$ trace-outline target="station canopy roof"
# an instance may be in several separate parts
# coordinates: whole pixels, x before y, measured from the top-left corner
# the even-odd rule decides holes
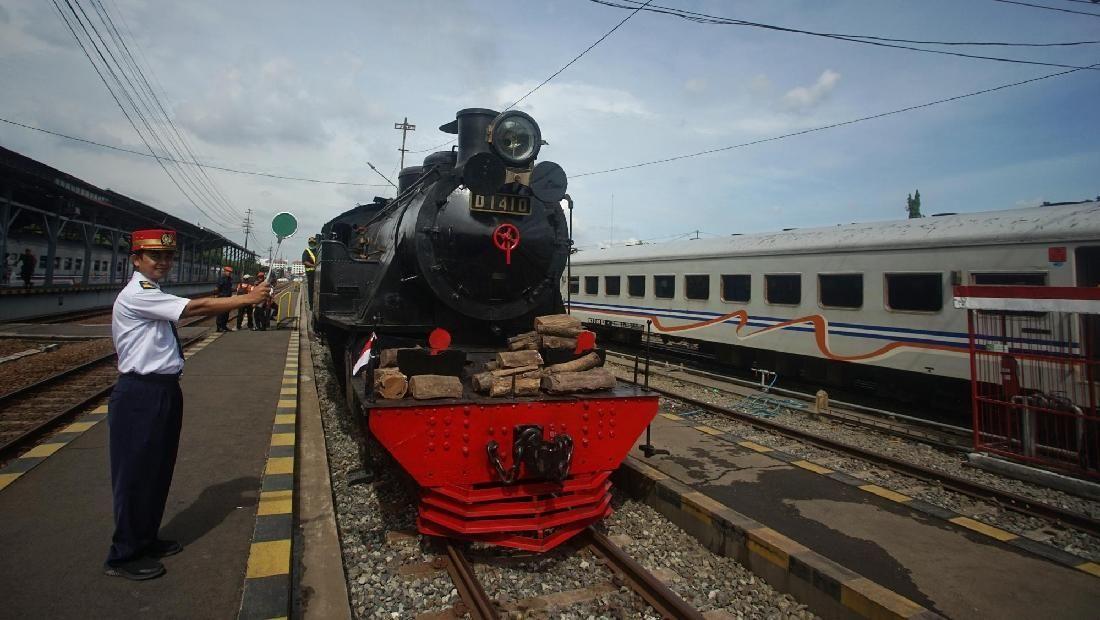
[[[205,248],[232,247],[254,254],[217,232],[189,222],[109,189],[104,189],[11,150],[0,147],[0,202],[9,199],[13,207],[25,209],[12,225],[11,232],[32,224],[41,224],[40,214],[56,215],[73,222],[94,224],[104,230],[116,230],[125,234],[144,228],[167,228],[176,230],[185,246],[196,242]]]

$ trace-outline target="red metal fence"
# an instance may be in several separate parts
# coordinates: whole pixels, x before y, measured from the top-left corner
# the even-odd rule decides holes
[[[975,449],[1092,478],[1100,478],[1100,418],[1098,414],[1098,382],[1100,378],[1100,289],[1069,287],[956,286],[956,306],[968,311]]]

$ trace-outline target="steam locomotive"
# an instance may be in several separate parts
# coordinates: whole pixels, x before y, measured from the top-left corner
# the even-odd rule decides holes
[[[536,317],[564,312],[559,282],[570,254],[570,231],[560,202],[566,198],[567,178],[561,167],[550,161],[535,162],[545,141],[535,120],[523,112],[463,109],[439,130],[458,136],[456,149],[430,154],[421,165],[401,170],[396,199],[379,199],[341,214],[323,225],[315,281],[312,318],[316,330],[327,339],[336,366],[342,373],[349,408],[360,416],[366,436],[380,444],[421,487],[418,529],[427,534],[464,538],[538,551],[551,548],[610,513],[609,477],[657,411],[655,394],[627,386],[586,394],[489,397],[475,393],[468,381],[507,345],[507,338],[531,330]],[[403,375],[448,375],[461,378],[462,396],[438,400],[384,399],[374,392],[373,370],[353,372],[368,346],[371,351],[397,349],[397,362]],[[544,352],[548,362],[571,361],[579,352]]]

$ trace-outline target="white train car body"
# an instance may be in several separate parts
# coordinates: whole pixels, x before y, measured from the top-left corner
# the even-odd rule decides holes
[[[838,384],[845,363],[929,376],[969,379],[966,313],[952,307],[953,284],[1003,284],[1061,286],[1094,286],[1100,283],[1100,201],[1073,204],[744,235],[578,252],[573,258],[570,312],[603,331],[627,328],[643,329],[649,320],[655,333],[670,339],[684,339],[712,347],[720,358],[755,357],[762,351],[800,357],[799,374]]]

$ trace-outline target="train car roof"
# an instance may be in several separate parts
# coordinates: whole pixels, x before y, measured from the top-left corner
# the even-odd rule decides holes
[[[664,260],[781,254],[808,254],[976,245],[1067,242],[1083,240],[1100,242],[1100,201],[1086,202],[1006,210],[945,215],[895,221],[860,223],[723,237],[615,247],[577,252],[572,259],[574,265],[645,260]]]

